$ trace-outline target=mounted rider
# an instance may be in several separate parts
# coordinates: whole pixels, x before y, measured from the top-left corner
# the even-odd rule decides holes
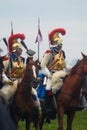
[[[26,45],[23,40],[25,39],[25,35],[23,34],[17,33],[19,34],[14,34],[9,37],[8,41],[8,45],[9,55],[3,60],[7,60],[7,63],[6,62],[5,62],[4,66],[5,65],[5,69],[4,73],[5,71],[4,75],[6,78],[2,80],[7,80],[7,79],[9,80],[9,84],[10,84],[14,83],[12,82],[18,79],[19,82],[19,80],[21,81],[22,76],[23,76],[26,65],[25,58],[21,56],[23,51],[22,46],[23,44],[23,46],[27,51],[28,57],[32,57],[30,58],[33,59],[33,56],[35,53],[36,52],[30,49],[28,50],[27,46]],[[36,107],[40,107],[40,103],[39,103],[37,95],[36,90],[35,91],[32,85],[32,92],[31,92],[33,96],[35,99],[35,105]],[[20,39],[20,43],[19,41]],[[7,64],[8,64],[7,66],[6,64]]]
[[[25,58],[21,56],[22,54],[22,50],[23,52],[21,44],[18,40],[20,39],[23,40],[25,39],[25,35],[23,34],[13,34],[15,35],[11,35],[8,40],[8,44],[9,54],[9,61],[10,61],[8,70],[9,70],[7,73],[8,77],[13,79],[14,78],[20,78],[22,75],[24,71],[24,67],[26,66],[24,66],[25,60]]]
[[[66,59],[65,53],[62,49],[63,42],[59,35],[60,34],[65,35],[66,33],[65,29],[61,28],[59,28],[52,30],[49,34],[49,41],[51,46],[49,51],[48,49],[45,53],[41,62],[41,66],[43,74],[47,77],[46,89],[45,96],[45,100],[46,112],[47,114],[52,112],[53,106],[51,102],[52,97],[52,93],[56,93],[56,92],[63,84],[63,79],[66,75],[67,73],[70,69],[69,65],[66,64],[65,57]]]
[[[13,83],[13,79],[20,78],[20,77],[24,70],[24,63],[25,59],[21,56],[22,52],[21,44],[17,41],[20,40],[18,39],[23,40],[25,39],[25,35],[23,34],[17,33],[19,34],[14,34],[9,37],[7,46],[8,48],[8,53],[6,57],[4,59],[3,63],[4,63],[3,78],[3,82],[8,84],[12,84]]]

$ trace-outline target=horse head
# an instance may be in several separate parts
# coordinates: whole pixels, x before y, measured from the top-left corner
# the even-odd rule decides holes
[[[72,66],[74,67],[71,69],[71,75],[76,73],[83,77],[87,75],[87,56],[81,52],[82,56],[82,59],[79,59],[75,65],[76,66]]]
[[[87,75],[87,55],[86,55],[81,52],[83,59],[81,60],[82,64],[82,71],[84,75]]]

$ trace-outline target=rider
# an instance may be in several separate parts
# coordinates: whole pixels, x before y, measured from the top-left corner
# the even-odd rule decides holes
[[[25,59],[21,56],[22,52],[21,44],[18,42],[18,39],[24,40],[25,39],[25,35],[23,34],[17,33],[19,34],[14,34],[9,37],[8,42],[8,53],[7,57],[4,58],[4,65],[5,69],[3,71],[3,82],[5,83],[12,84],[13,82],[13,80],[17,79],[15,78],[20,78],[24,70],[24,63]]]
[[[8,78],[12,81],[16,80],[17,79],[21,79],[22,76],[25,69],[26,64],[27,60],[25,63],[25,58],[21,56],[22,54],[22,52],[23,50],[21,45],[23,45],[27,47],[23,40],[25,39],[25,35],[23,34],[21,34],[17,33],[19,34],[14,34],[9,37],[8,42],[9,58],[9,62],[6,72],[7,78]],[[38,100],[37,94],[33,87],[32,88],[32,94],[35,98],[36,97],[37,100],[35,100],[35,106],[40,107],[40,104]],[[36,53],[32,50],[28,50],[27,48],[27,54],[30,56],[27,58],[31,57],[29,58],[33,60],[33,55]],[[21,41],[19,42],[18,40],[20,39]],[[35,72],[34,73],[35,75]]]
[[[55,29],[49,33],[49,39],[51,46],[49,51],[48,49],[45,53],[41,62],[41,66],[43,74],[47,77],[46,89],[45,94],[45,99],[46,113],[48,114],[52,112],[53,110],[53,106],[51,102],[52,93],[55,93],[58,89],[58,87],[61,87],[63,83],[63,79],[67,73],[64,71],[64,67],[66,71],[69,71],[70,69],[70,67],[66,64],[65,59],[66,58],[65,53],[62,49],[63,42],[59,35],[60,34],[65,35],[66,33],[65,29],[61,28],[56,28],[58,29]]]
[[[20,33],[12,35],[11,35],[8,40],[8,45],[9,55],[9,59],[10,63],[9,61],[9,66],[7,74],[9,78],[15,79],[16,78],[20,78],[22,76],[24,69],[25,58],[21,56],[22,54],[22,50],[23,52],[21,44],[18,40],[20,39],[23,40],[25,39],[25,35],[23,34],[18,34]]]

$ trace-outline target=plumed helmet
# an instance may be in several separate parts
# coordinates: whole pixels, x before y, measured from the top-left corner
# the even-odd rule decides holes
[[[17,33],[19,34],[14,34],[9,37],[8,42],[8,46],[9,52],[15,52],[16,51],[15,48],[17,47],[21,48],[21,45],[18,41],[18,39],[24,40],[25,39],[25,35],[23,34]]]
[[[57,45],[57,41],[60,41],[58,42],[62,43],[62,40],[59,36],[60,33],[63,35],[67,34],[66,33],[65,29],[61,28],[57,28],[53,30],[49,33],[49,40],[51,45]]]

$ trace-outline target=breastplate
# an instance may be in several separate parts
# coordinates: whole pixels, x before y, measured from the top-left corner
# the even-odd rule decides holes
[[[62,70],[64,68],[65,64],[65,62],[62,52],[59,52],[59,53],[55,55],[54,59],[50,64],[48,68],[48,69],[53,70]]]
[[[23,62],[18,63],[20,62],[12,62],[12,68],[10,72],[11,77],[15,78],[19,78],[23,76],[22,75],[24,71],[24,66]]]

